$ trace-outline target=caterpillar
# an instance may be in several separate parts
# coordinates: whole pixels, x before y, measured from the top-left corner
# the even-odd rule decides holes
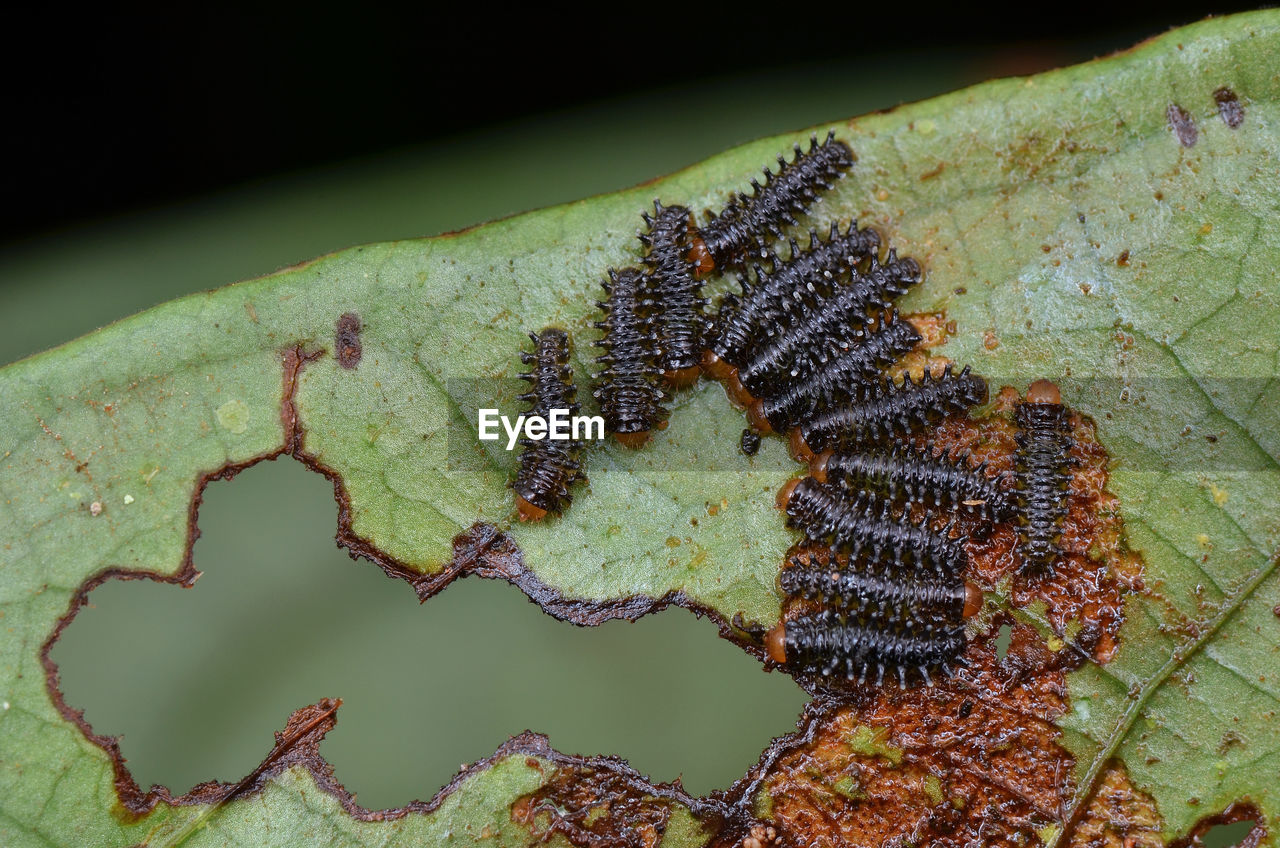
[[[518,514],[521,520],[540,520],[549,513],[559,513],[573,500],[569,488],[582,477],[578,459],[583,445],[581,440],[531,439],[523,436],[519,441],[521,448],[516,477],[511,486],[515,493]],[[520,357],[522,363],[533,368],[519,376],[530,384],[530,390],[518,396],[517,400],[529,404],[529,414],[549,418],[553,409],[567,410],[571,418],[579,412],[569,355],[569,336],[564,330],[552,327],[530,336],[534,344],[533,353],[522,351]]]
[[[854,273],[850,284],[836,288],[831,297],[819,302],[792,325],[772,334],[767,342],[745,358],[738,372],[738,379],[747,391],[759,397],[789,378],[813,368],[825,359],[847,349],[858,339],[852,328],[867,325],[876,310],[887,310],[893,301],[921,279],[920,267],[912,258],[899,259],[892,249],[883,265],[873,255],[866,273]],[[905,328],[895,332],[906,333]]]
[[[839,401],[852,399],[857,387],[882,379],[882,367],[893,363],[918,345],[922,338],[911,323],[897,319],[895,313],[887,312],[874,324],[859,330],[860,339],[824,363],[815,364],[811,372],[790,375],[801,379],[773,382],[774,390],[764,397],[756,397],[748,407],[748,418],[752,426],[764,434],[782,431],[823,406]]]
[[[890,502],[861,491],[852,497],[829,484],[823,484],[811,477],[792,479],[778,491],[777,505],[787,516],[787,526],[800,531],[811,541],[824,543],[848,553],[853,561],[865,553],[869,560],[889,564],[899,571],[910,562],[916,572],[924,573],[928,568],[941,575],[955,575],[968,563],[962,540],[950,538],[951,524],[936,532],[926,523],[914,523],[906,513],[893,517]]]
[[[964,664],[961,656],[967,645],[963,626],[933,619],[904,616],[887,626],[881,622],[865,622],[833,610],[825,610],[816,614],[802,615],[780,624],[768,631],[765,640],[770,658],[794,671],[814,673],[865,683],[871,673],[876,686],[882,685],[887,671],[896,676],[900,687],[905,689],[909,675],[918,675],[926,685],[932,686],[931,669],[950,676],[952,664]]]
[[[859,229],[854,221],[843,234],[835,223],[824,240],[811,230],[809,246],[803,249],[795,242],[791,242],[791,257],[785,261],[775,259],[769,272],[756,266],[754,282],[740,276],[741,296],[725,298],[714,324],[714,331],[703,357],[703,371],[719,380],[732,379],[748,351],[756,345],[762,335],[771,335],[782,315],[801,314],[824,297],[831,295],[838,283],[860,263],[874,255],[880,244],[880,235],[871,229]]]
[[[1070,476],[1063,469],[1072,464],[1068,453],[1073,445],[1068,410],[1062,403],[1060,389],[1049,380],[1037,380],[1029,388],[1025,399],[1015,410],[1017,452],[1016,463],[1017,498],[1021,514],[1019,532],[1022,569],[1052,576],[1054,563],[1061,553],[1059,543],[1061,521],[1067,512],[1065,501]]]
[[[640,447],[649,439],[652,430],[664,427],[668,412],[662,405],[665,395],[657,384],[658,368],[655,362],[657,351],[657,334],[653,327],[652,300],[647,294],[645,275],[638,269],[628,268],[621,271],[609,270],[610,281],[602,283],[607,299],[597,304],[604,313],[604,319],[593,324],[604,333],[595,345],[604,351],[594,360],[604,367],[592,377],[596,385],[592,395],[598,400],[606,428],[621,443],[628,447]]]
[[[856,613],[865,620],[893,620],[912,610],[936,613],[948,621],[960,621],[976,614],[982,606],[982,592],[974,585],[959,578],[941,579],[934,577],[922,577],[909,581],[880,569],[867,567],[855,561],[845,563],[842,569],[828,556],[825,563],[807,550],[791,555],[779,577],[779,584],[785,596],[821,601],[825,608],[837,608]]]
[[[761,444],[761,436],[749,428],[745,428],[742,432],[740,439],[740,449],[743,454],[747,456],[755,456],[758,451]]]
[[[765,167],[763,184],[753,178],[751,197],[741,192],[692,237],[689,259],[701,274],[743,264],[749,252],[758,251],[761,257],[768,241],[782,236],[784,226],[797,224],[797,215],[804,214],[817,199],[820,191],[829,189],[854,164],[855,156],[846,143],[836,140],[832,130],[821,143],[813,135],[807,153],[797,143],[794,158],[790,163],[782,156],[778,157],[779,169],[776,174]]]
[[[820,451],[851,441],[874,442],[883,441],[986,402],[988,393],[986,381],[966,368],[954,374],[949,363],[938,378],[927,371],[918,383],[906,374],[902,384],[885,381],[861,391],[855,401],[823,411],[792,429],[790,436],[790,448],[793,459],[808,462]]]
[[[656,313],[656,327],[660,347],[656,364],[668,384],[674,387],[687,387],[696,381],[700,372],[699,362],[702,350],[701,334],[705,321],[704,308],[708,302],[700,296],[703,284],[696,279],[684,254],[690,216],[689,210],[682,206],[664,207],[655,199],[653,215],[643,215],[649,231],[639,236],[647,249],[644,261],[648,269]]]
[[[935,456],[931,452],[908,448],[896,448],[891,450],[841,451],[825,450],[810,462],[810,474],[820,482],[833,482],[850,489],[867,489],[885,493],[892,498],[902,497],[908,502],[942,507],[949,506],[989,521],[1010,521],[1016,514],[1016,506],[1010,494],[986,474],[986,465],[970,466],[967,454],[958,456]]]

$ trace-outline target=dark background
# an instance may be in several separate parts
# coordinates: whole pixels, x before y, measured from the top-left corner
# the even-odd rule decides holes
[[[594,12],[573,26],[542,11],[521,20],[476,3],[472,19],[383,13],[208,9],[179,19],[150,11],[10,13],[4,22],[5,220],[0,242],[0,364],[26,356],[172,297],[256,275],[351,244],[426,235],[626,186],[681,168],[744,141],[929,97],[988,79],[1086,61],[1205,15],[1249,8],[1246,4],[1114,5],[1047,4],[1006,14],[959,5],[941,12],[903,4],[875,8],[788,6],[771,14],[729,17],[684,6],[678,19],[646,23],[647,6],[624,24]],[[252,770],[291,710],[330,695],[346,699],[323,750],[341,780],[373,809],[431,796],[464,763],[488,755],[509,735],[531,726],[567,752],[621,754],[658,780],[683,776],[695,793],[725,787],[754,761],[771,736],[791,730],[805,697],[787,676],[771,673],[682,610],[586,630],[554,622],[506,584],[467,579],[421,607],[409,589],[333,549],[334,508],[328,483],[293,462],[263,464],[207,491],[194,558],[205,575],[194,590],[117,580],[100,587],[55,649],[67,698],[101,733],[124,733],[122,748],[139,783],[163,782],[179,793],[210,777],[233,781]]]
[[[969,56],[983,64],[983,76],[1027,73],[1092,58],[1206,15],[1256,7],[1246,3],[1027,3],[1009,10],[977,4],[795,4],[768,14],[732,14],[695,4],[671,7],[680,14],[673,20],[652,21],[654,7],[552,13],[543,4],[501,13],[484,3],[454,4],[444,18],[427,3],[408,13],[355,8],[327,13],[310,8],[207,8],[199,15],[135,9],[9,13],[5,72],[10,129],[1,134],[7,164],[4,236],[7,241],[288,171],[390,151],[640,92],[695,90],[701,82],[807,69],[840,75],[851,63],[869,69],[894,56],[926,63]],[[696,120],[714,122],[724,117],[720,103],[699,102]],[[865,85],[884,86],[869,73]]]

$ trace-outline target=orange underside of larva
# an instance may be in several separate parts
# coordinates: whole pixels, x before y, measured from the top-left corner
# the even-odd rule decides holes
[[[521,521],[540,521],[548,514],[548,510],[539,507],[531,503],[521,496],[516,494],[516,505],[518,514]]]

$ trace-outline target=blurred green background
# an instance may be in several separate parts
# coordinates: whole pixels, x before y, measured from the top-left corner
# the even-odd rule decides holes
[[[508,736],[528,728],[544,732],[562,752],[618,754],[657,780],[682,779],[695,794],[726,787],[752,764],[771,737],[790,731],[806,698],[786,675],[763,673],[758,663],[716,636],[715,626],[676,608],[642,620],[583,629],[552,620],[506,583],[464,579],[421,607],[406,584],[386,579],[372,564],[352,562],[331,544],[336,513],[329,484],[290,460],[260,465],[207,489],[194,561],[204,575],[193,591],[144,582],[111,582],[99,588],[54,650],[69,704],[83,708],[96,731],[124,735],[122,749],[139,784],[163,783],[178,793],[205,779],[237,780],[257,764],[290,711],[327,695],[344,698],[338,725],[321,748],[341,780],[367,808],[387,807],[432,796],[462,764],[486,756]],[[0,310],[8,318],[0,360],[11,361],[177,295],[256,275],[351,244],[427,235],[638,183],[750,139],[892,106],[1006,73],[1025,72],[1090,57],[1094,44],[1049,50],[882,56],[855,63],[806,67],[649,92],[378,157],[280,177],[6,247],[0,258]]]

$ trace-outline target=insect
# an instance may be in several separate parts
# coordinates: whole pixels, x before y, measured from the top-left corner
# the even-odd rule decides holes
[[[620,443],[633,448],[641,447],[649,438],[652,430],[664,428],[668,412],[662,405],[665,395],[657,384],[658,368],[655,362],[659,342],[652,318],[652,300],[647,295],[645,275],[638,269],[628,268],[621,271],[609,270],[610,281],[602,284],[607,296],[605,301],[597,304],[604,313],[604,319],[594,324],[604,334],[595,344],[604,351],[596,359],[604,368],[593,376],[596,386],[592,395],[598,400],[606,428]]]
[[[1021,515],[1019,534],[1023,570],[1052,576],[1055,561],[1061,554],[1059,543],[1062,519],[1067,513],[1065,502],[1070,475],[1064,470],[1072,464],[1069,452],[1073,445],[1068,410],[1062,403],[1059,387],[1047,380],[1037,380],[1029,388],[1025,399],[1015,410],[1015,422],[1018,428],[1016,463],[1017,496]]]
[[[763,258],[765,245],[772,239],[782,237],[784,226],[797,224],[797,215],[805,213],[823,190],[828,190],[854,164],[855,158],[848,145],[835,139],[833,131],[820,144],[814,135],[807,152],[795,145],[795,158],[789,162],[780,155],[777,174],[765,168],[763,184],[753,178],[751,196],[740,193],[692,237],[688,258],[701,274],[742,264],[751,252]]]
[[[722,303],[703,360],[703,370],[714,378],[726,381],[736,380],[736,368],[745,361],[747,352],[774,333],[783,316],[802,314],[833,292],[840,281],[851,273],[855,266],[872,256],[880,244],[880,236],[872,229],[858,229],[855,221],[843,234],[834,223],[825,240],[812,231],[807,249],[791,242],[791,256],[787,261],[774,260],[770,272],[755,266],[753,281],[740,277],[741,296],[727,297]]]
[[[749,428],[745,428],[742,432],[740,439],[740,449],[743,454],[747,456],[754,456],[758,451],[761,444],[761,436]]]
[[[518,514],[521,520],[540,520],[550,513],[559,513],[573,500],[569,488],[582,477],[579,460],[582,444],[581,440],[531,439],[523,436],[518,443],[522,446],[515,480],[511,485],[515,493]],[[566,409],[571,417],[579,412],[569,355],[569,336],[564,330],[552,327],[530,336],[534,344],[533,353],[522,351],[520,357],[523,364],[532,366],[531,370],[519,376],[530,384],[530,390],[518,396],[518,400],[529,404],[529,413],[547,418],[553,409]]]
[[[897,320],[893,312],[886,312],[874,323],[859,330],[857,340],[823,362],[811,364],[806,370],[793,370],[790,380],[778,379],[771,382],[770,389],[748,406],[748,418],[753,427],[765,434],[782,431],[818,409],[839,401],[853,399],[857,387],[883,379],[882,368],[896,361],[921,341],[920,335],[909,322]]]
[[[904,616],[891,622],[866,621],[839,611],[827,609],[815,614],[801,615],[781,623],[767,632],[765,641],[770,658],[796,671],[814,673],[865,683],[870,675],[877,686],[882,684],[887,672],[897,677],[900,688],[905,688],[909,675],[917,675],[930,687],[933,683],[931,669],[949,675],[953,664],[963,664],[961,656],[967,644],[963,626],[944,622],[929,616]]]
[[[655,309],[655,324],[660,347],[656,364],[668,384],[674,387],[686,387],[696,381],[700,372],[699,362],[702,351],[702,330],[706,320],[704,311],[707,301],[701,297],[702,283],[696,279],[684,253],[690,217],[689,209],[682,206],[663,206],[655,199],[653,216],[644,215],[649,230],[640,237],[647,249],[644,260],[649,272],[651,294]]]
[[[777,506],[787,514],[787,526],[799,530],[811,541],[828,544],[856,559],[865,553],[868,560],[891,565],[898,571],[910,564],[916,572],[923,573],[930,569],[940,575],[955,575],[963,569],[967,561],[962,539],[950,538],[951,525],[935,532],[926,522],[914,523],[906,513],[894,516],[891,503],[866,492],[851,495],[829,484],[823,484],[811,477],[792,479],[778,491]]]
[[[975,615],[982,605],[982,593],[976,586],[958,577],[941,578],[931,575],[915,575],[910,579],[867,564],[846,560],[842,562],[829,551],[817,552],[803,550],[790,556],[778,580],[785,596],[805,598],[822,602],[824,608],[837,608],[855,613],[865,620],[896,620],[911,612],[936,614],[946,621],[957,622]]]
[[[987,476],[985,463],[971,467],[966,456],[935,455],[930,451],[901,446],[893,449],[823,451],[810,462],[810,474],[820,482],[832,482],[850,489],[868,489],[885,493],[892,498],[903,497],[907,502],[955,508],[989,521],[1009,521],[1016,514],[1015,505],[1009,492],[1000,487],[998,480]]]
[[[790,378],[815,368],[820,363],[866,339],[865,329],[860,336],[858,328],[866,328],[874,314],[888,309],[892,302],[920,280],[920,266],[911,258],[898,259],[891,249],[883,265],[873,256],[866,271],[854,274],[848,284],[837,287],[830,296],[819,301],[793,322],[786,324],[780,329],[771,326],[767,339],[745,356],[737,375],[742,385],[757,397],[762,397]],[[914,328],[899,327],[893,332],[903,334],[914,332]],[[887,329],[887,322],[881,321],[881,329]]]
[[[791,455],[799,461],[810,461],[818,452],[850,441],[881,442],[986,402],[988,393],[986,381],[966,367],[959,373],[952,373],[949,363],[939,377],[927,371],[918,383],[905,374],[902,385],[887,381],[860,391],[854,401],[822,411],[792,429],[790,437]]]

